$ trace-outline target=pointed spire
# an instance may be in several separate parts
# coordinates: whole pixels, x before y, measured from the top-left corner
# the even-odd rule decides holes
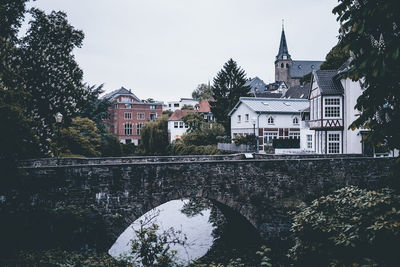
[[[282,30],[280,43],[278,55],[276,56],[276,60],[291,59],[289,52],[288,54],[288,49],[285,35],[284,28],[284,21],[282,18]]]

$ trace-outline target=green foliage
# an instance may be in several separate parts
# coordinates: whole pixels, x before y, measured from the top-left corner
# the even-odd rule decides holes
[[[203,123],[201,128],[195,131],[182,135],[182,142],[187,145],[204,146],[212,145],[216,145],[218,142],[218,137],[223,136],[225,132],[224,128],[221,124],[215,123]]]
[[[314,200],[311,205],[302,209],[294,218],[292,228],[296,241],[295,245],[289,252],[289,256],[297,265],[306,266],[397,266],[400,259],[398,251],[400,244],[400,196],[389,189],[383,189],[376,191],[361,190],[355,187],[347,187],[338,190],[333,194]]]
[[[400,147],[400,66],[399,62],[400,56],[400,28],[399,24],[400,18],[400,2],[396,0],[379,1],[375,0],[356,1],[348,0],[340,0],[338,5],[334,8],[333,13],[338,15],[338,19],[341,23],[341,45],[347,50],[351,51],[352,58],[349,71],[345,74],[355,81],[360,81],[365,89],[357,101],[356,108],[362,114],[352,123],[351,128],[364,127],[371,130],[369,137],[373,144],[387,143],[391,149]]]
[[[214,79],[214,84],[212,90],[212,97],[215,101],[210,102],[211,111],[216,119],[217,122],[223,125],[227,134],[230,134],[230,118],[228,114],[238,102],[240,97],[250,96],[249,95],[250,86],[245,86],[246,80],[246,76],[245,71],[238,67],[236,62],[232,59],[225,63],[221,71],[219,71],[217,75]]]
[[[172,147],[172,154],[175,155],[211,155],[220,154],[220,152],[217,147],[216,145],[188,145],[183,142],[176,142]]]
[[[320,69],[323,70],[327,70],[338,69],[349,59],[350,55],[348,49],[344,46],[342,42],[340,42],[335,46],[333,47],[327,55],[324,62],[321,64]]]
[[[311,81],[311,77],[312,73],[311,72],[307,74],[300,78],[300,84],[304,85],[306,83],[310,83]]]
[[[78,117],[73,119],[72,118],[71,126],[61,129],[60,133],[60,137],[59,144],[57,141],[54,146],[58,146],[54,150],[60,149],[63,156],[84,156],[89,157],[96,156],[100,156],[100,151],[101,137],[95,124],[93,121],[87,118],[82,118]]]
[[[199,84],[196,89],[192,92],[192,98],[196,99],[196,100],[200,101],[204,99],[211,99],[213,94],[212,93],[212,86],[205,84]]]
[[[6,40],[8,41],[15,42],[17,38],[17,34],[23,20],[26,9],[26,4],[30,0],[2,0],[0,6],[0,43]]]
[[[122,156],[132,156],[136,154],[138,149],[137,148],[134,143],[129,143],[127,144],[121,144],[122,148]]]
[[[183,110],[194,110],[194,107],[191,105],[186,105],[186,104],[180,109]]]
[[[148,155],[167,155],[169,146],[168,135],[168,116],[163,116],[154,121],[149,122],[144,124],[141,130],[141,141],[139,147],[141,154]]]
[[[168,110],[164,110],[162,113],[162,115],[165,115],[169,118],[173,113],[173,111]]]
[[[106,157],[117,157],[122,156],[122,145],[119,139],[113,134],[107,133],[108,132],[101,134],[101,156]]]
[[[195,112],[190,112],[183,116],[182,119],[183,123],[188,126],[187,133],[192,133],[198,131],[200,131],[206,123],[202,115],[202,114]]]
[[[257,137],[255,135],[251,134],[252,135],[241,136],[237,136],[232,139],[233,142],[237,145],[243,145],[241,144],[248,145],[255,145],[257,142]]]
[[[51,249],[53,250],[37,251],[39,252],[23,251],[19,252],[18,256],[18,260],[11,260],[6,263],[13,264],[9,266],[78,266],[101,267],[125,267],[132,266],[128,263],[123,261],[118,261],[114,259],[106,253],[82,252],[67,251],[59,249]]]

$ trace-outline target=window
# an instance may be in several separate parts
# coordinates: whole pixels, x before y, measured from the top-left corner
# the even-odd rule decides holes
[[[130,139],[125,139],[125,144],[131,144],[132,142],[132,140]]]
[[[338,133],[328,133],[328,154],[339,154],[340,152],[340,134]]]
[[[125,135],[132,135],[132,124],[130,123],[125,123],[124,127],[124,131]]]
[[[175,102],[174,107],[179,107],[179,103],[176,103]]]
[[[143,123],[138,123],[137,126],[137,135],[140,135],[141,130]]]
[[[145,118],[145,114],[143,113],[138,113],[137,115],[137,119],[140,120],[144,120]]]
[[[308,149],[312,149],[313,147],[313,140],[312,135],[307,135],[307,147]]]
[[[291,131],[289,134],[289,138],[292,139],[300,139],[300,132],[298,131]]]
[[[132,113],[130,112],[128,113],[124,113],[124,118],[127,120],[131,120],[132,118]]]
[[[132,102],[131,99],[132,98],[126,97],[122,97],[121,100],[121,102]]]
[[[178,122],[174,122],[174,128],[178,128]]]
[[[156,105],[150,105],[150,110],[155,110],[156,109]]]
[[[284,63],[281,63],[281,68],[284,68]]]
[[[275,140],[278,136],[278,133],[276,132],[264,132],[264,143],[267,144],[272,144],[274,138]]]
[[[338,98],[327,98],[323,101],[325,101],[325,117],[331,117],[329,118],[336,117],[340,117],[340,99]]]
[[[293,124],[298,125],[299,123],[299,119],[296,117],[294,117],[293,120]]]
[[[274,124],[274,118],[271,116],[267,118],[269,119],[267,120],[268,122],[268,124]]]
[[[184,126],[184,124],[181,120],[179,123],[179,128],[183,128]]]
[[[245,122],[248,122],[249,120],[249,114],[245,114]]]
[[[237,122],[240,123],[241,121],[241,115],[237,115]]]
[[[125,104],[125,108],[130,109],[131,108],[131,104]]]
[[[289,68],[289,64],[286,64],[286,68]]]
[[[171,107],[171,104],[168,104],[169,107]]]
[[[151,114],[150,115],[150,120],[156,120],[157,118],[157,114],[153,113]]]

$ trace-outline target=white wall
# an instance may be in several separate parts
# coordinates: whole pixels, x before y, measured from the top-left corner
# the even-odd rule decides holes
[[[236,111],[232,114],[231,119],[231,137],[233,138],[235,133],[238,134],[253,134],[254,130],[254,127],[252,123],[252,117],[257,118],[257,117],[258,115],[244,104],[241,104]],[[258,127],[257,123],[257,119],[256,120],[255,128],[256,136],[258,136],[258,132],[257,129]],[[247,122],[245,119],[245,114],[249,114],[249,119]],[[241,115],[241,122],[238,122],[238,115]]]
[[[165,109],[168,110],[173,111],[183,109],[181,108],[185,105],[189,105],[195,107],[195,105],[199,103],[198,101],[191,99],[182,99],[178,101],[173,101],[167,102]],[[173,106],[176,104],[180,105],[177,107]],[[171,107],[168,106],[171,104]]]
[[[188,129],[183,122],[184,121],[168,121],[168,131],[170,135],[170,143],[172,143],[177,139],[181,137],[187,130]],[[178,128],[175,128],[175,122],[179,123],[178,124]],[[183,124],[183,128],[180,128],[180,125]]]

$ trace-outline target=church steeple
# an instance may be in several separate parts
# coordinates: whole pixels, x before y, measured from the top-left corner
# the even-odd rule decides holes
[[[282,21],[282,30],[280,43],[278,55],[276,56],[276,60],[290,60],[291,58],[290,54],[288,53],[288,49],[285,35],[284,28],[283,19]]]

